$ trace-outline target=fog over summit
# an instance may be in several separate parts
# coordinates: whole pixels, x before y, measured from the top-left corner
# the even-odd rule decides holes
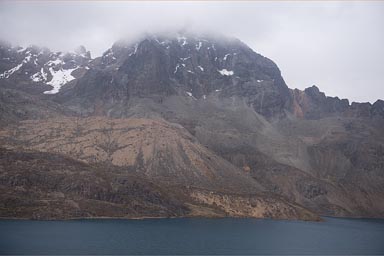
[[[83,2],[17,2],[5,1],[0,3],[0,21],[3,27],[0,33],[0,38],[25,47],[31,44],[46,46],[55,51],[71,51],[80,45],[85,45],[91,52],[93,57],[99,56],[115,42],[121,38],[135,38],[145,32],[176,30],[186,27],[198,31],[212,31],[239,38],[257,52],[269,57],[278,64],[289,87],[302,89],[315,84],[329,95],[361,102],[367,101],[374,102],[379,98],[384,98],[382,87],[383,82],[382,69],[384,63],[383,36],[381,25],[384,21],[384,3],[380,2],[270,2],[226,2],[222,3],[210,2]]]

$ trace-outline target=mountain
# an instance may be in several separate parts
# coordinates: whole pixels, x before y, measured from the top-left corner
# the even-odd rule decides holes
[[[241,97],[245,99],[248,105],[254,105],[254,109],[259,113],[268,117],[283,116],[284,107],[288,107],[291,99],[290,92],[281,76],[279,69],[272,61],[256,53],[237,39],[221,37],[212,37],[180,35],[173,37],[163,37],[151,35],[133,44],[123,41],[117,42],[100,57],[92,61],[91,68],[81,79],[77,80],[72,90],[59,96],[62,101],[67,102],[70,107],[93,113],[98,110],[93,109],[96,102],[104,114],[115,116],[124,116],[125,109],[124,104],[132,99],[139,98],[149,98],[158,101],[170,96],[188,96],[194,100],[202,100],[215,95],[226,98],[235,97]],[[118,107],[117,101],[123,106]]]
[[[103,174],[105,185],[97,185],[98,188],[114,188],[113,177],[120,175],[139,180],[153,193],[166,188],[163,198],[171,203],[157,204],[150,210],[133,214],[130,205],[125,202],[118,205],[115,211],[93,211],[86,207],[81,208],[82,216],[103,216],[107,215],[123,217],[161,216],[242,216],[283,218],[318,219],[317,215],[364,217],[384,217],[384,128],[384,101],[379,100],[375,103],[350,103],[345,99],[328,97],[315,86],[302,90],[288,88],[276,64],[269,59],[257,53],[237,39],[223,36],[186,33],[170,33],[161,35],[151,34],[135,40],[122,40],[117,42],[101,56],[92,60],[84,47],[64,58],[67,54],[48,53],[49,59],[26,76],[24,69],[28,67],[24,61],[28,53],[9,46],[10,52],[24,54],[12,62],[2,57],[3,75],[0,79],[0,92],[12,94],[0,102],[2,108],[0,139],[7,156],[31,155],[34,162],[44,161],[44,170],[39,171],[43,176],[55,165],[46,159],[58,157],[70,160],[71,171],[77,172],[81,163],[88,170],[87,179],[92,185]],[[30,180],[32,174],[24,170],[23,165],[10,167],[5,156],[1,170],[3,190],[15,192],[6,194],[2,201],[18,191],[11,181],[22,179]],[[34,81],[35,74],[43,74],[46,67],[50,71],[70,72],[71,80],[62,75],[59,86],[47,90],[53,78]],[[75,200],[99,200],[94,204],[110,205],[111,201],[105,197],[95,198],[82,195]],[[138,190],[135,199],[143,208],[149,206],[142,191]],[[55,186],[49,191],[70,196],[78,193],[70,188],[64,192]],[[28,207],[12,204],[3,208],[8,212],[21,207],[25,218]],[[47,190],[45,184],[31,182],[35,185],[28,187],[33,191]],[[61,166],[53,176],[49,171],[49,179],[55,179],[66,170]],[[39,193],[33,199],[32,208],[46,195]],[[71,207],[61,217],[74,217]],[[67,180],[63,184],[73,184],[75,180]],[[53,61],[58,67],[49,67]]]

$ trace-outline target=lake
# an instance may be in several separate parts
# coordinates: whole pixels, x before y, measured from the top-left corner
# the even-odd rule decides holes
[[[7,254],[345,254],[384,254],[384,220],[363,219],[326,218],[324,222],[315,222],[229,218],[215,219],[195,218],[197,219],[182,218],[178,219],[115,220],[109,219],[85,220],[53,221],[0,220],[0,254]]]

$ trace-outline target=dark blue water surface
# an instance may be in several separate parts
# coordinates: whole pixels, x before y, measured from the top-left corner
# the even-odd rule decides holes
[[[384,254],[384,220],[327,218],[322,222],[286,221],[270,220],[225,218],[221,219],[195,219],[183,218],[179,219],[116,220],[87,220],[53,221],[0,220],[0,253],[5,254],[339,254]]]

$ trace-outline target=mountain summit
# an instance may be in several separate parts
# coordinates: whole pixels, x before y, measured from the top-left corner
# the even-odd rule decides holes
[[[77,83],[71,92],[67,94],[72,103],[76,101],[76,97],[80,97],[81,104],[87,104],[87,109],[96,101],[103,99],[101,105],[105,105],[106,101],[125,102],[137,97],[163,98],[171,95],[187,96],[195,100],[203,100],[210,96],[227,97],[244,97],[249,105],[253,105],[256,111],[268,117],[279,116],[283,115],[283,109],[289,106],[291,99],[290,92],[283,79],[277,66],[270,60],[257,53],[235,38],[182,35],[174,37],[164,37],[152,35],[143,38],[137,42],[118,41],[100,57],[92,61],[91,68]],[[119,108],[110,112],[123,112]],[[106,113],[112,109],[105,109]]]

